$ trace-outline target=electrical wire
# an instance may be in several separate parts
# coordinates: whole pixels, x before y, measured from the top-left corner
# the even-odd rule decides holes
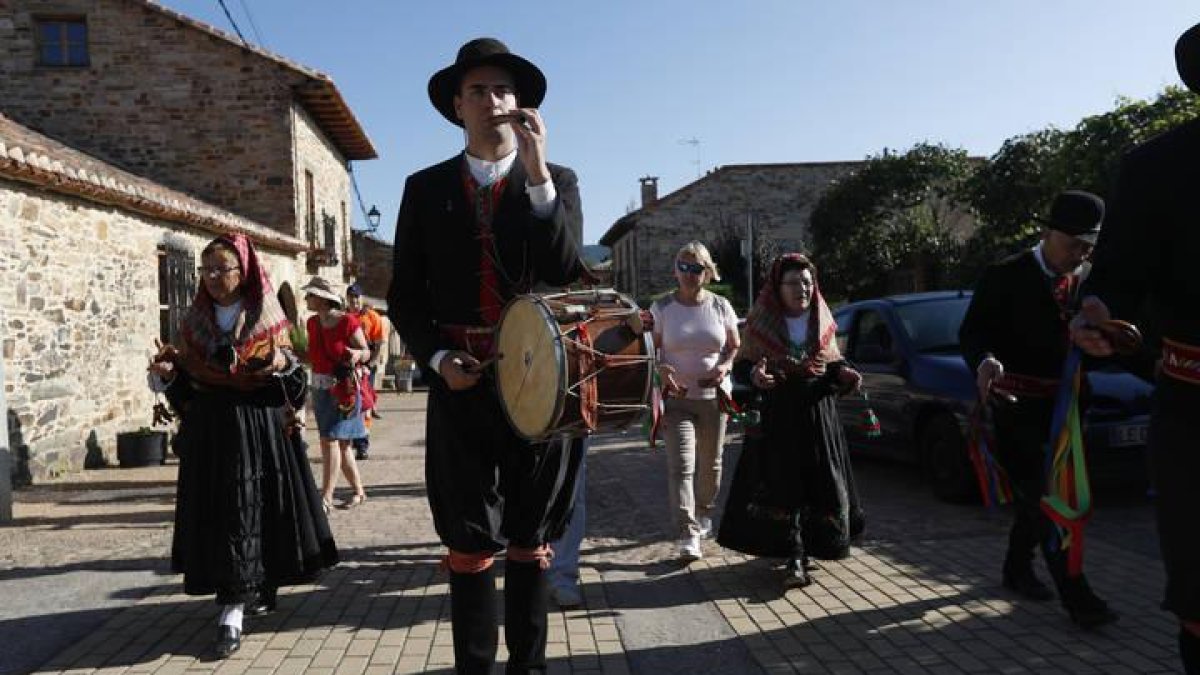
[[[244,44],[250,45],[245,38],[229,10],[224,0],[216,0],[224,12],[235,32]]]

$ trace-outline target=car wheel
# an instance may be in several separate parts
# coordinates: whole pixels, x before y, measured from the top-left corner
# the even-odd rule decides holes
[[[941,500],[952,503],[970,503],[978,500],[978,489],[962,432],[954,417],[946,413],[940,413],[931,418],[924,426],[920,435],[922,458],[926,474],[935,495]]]

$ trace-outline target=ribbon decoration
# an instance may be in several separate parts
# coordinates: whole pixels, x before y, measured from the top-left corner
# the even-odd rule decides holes
[[[870,404],[869,397],[866,389],[862,388],[861,395],[863,400],[864,406],[861,416],[861,427],[867,439],[879,439],[882,435],[881,424]]]
[[[1079,348],[1072,348],[1067,358],[1056,401],[1046,460],[1046,491],[1041,500],[1041,508],[1055,526],[1045,544],[1048,554],[1067,550],[1067,575],[1074,578],[1082,573],[1084,542],[1084,528],[1092,514],[1092,501],[1080,420],[1079,402],[1082,378],[1082,356]]]
[[[968,455],[975,472],[981,496],[986,508],[990,509],[1011,503],[1013,498],[1010,482],[1006,470],[996,461],[993,451],[998,447],[994,437],[989,431],[986,417],[990,408],[982,401],[978,399],[969,413],[967,447]]]
[[[650,414],[642,424],[647,437],[648,448],[654,449],[657,444],[660,424],[663,413],[664,403],[661,391],[662,383],[657,368],[652,368]]]

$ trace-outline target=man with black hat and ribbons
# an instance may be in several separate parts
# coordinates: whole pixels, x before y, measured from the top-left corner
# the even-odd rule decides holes
[[[1002,572],[1003,585],[1023,597],[1044,602],[1055,595],[1033,572],[1034,551],[1040,544],[1062,603],[1075,623],[1088,629],[1116,620],[1116,615],[1090,588],[1081,568],[1082,522],[1075,541],[1070,541],[1075,558],[1057,537],[1054,523],[1042,506],[1049,487],[1047,461],[1056,403],[1070,348],[1068,324],[1075,309],[1077,293],[1104,216],[1104,202],[1094,194],[1073,190],[1060,193],[1054,200],[1039,244],[987,268],[979,281],[959,331],[961,350],[968,365],[977,375],[980,404],[990,408],[995,436],[994,458],[1007,475],[1013,493],[1014,519]]]
[[[547,625],[549,542],[559,537],[569,516],[580,444],[527,442],[518,437],[508,423],[486,364],[502,355],[492,353],[493,331],[508,300],[539,285],[567,286],[584,272],[577,245],[582,233],[581,199],[573,170],[546,162],[546,126],[539,110],[547,85],[541,70],[496,40],[482,37],[462,45],[453,64],[435,73],[427,84],[430,101],[443,118],[465,130],[466,150],[407,178],[398,218],[388,314],[404,341],[430,375],[426,433],[426,484],[435,527],[448,552],[455,661],[458,673],[491,673],[498,642],[493,556],[506,550],[504,616],[509,673],[544,672]]]
[[[1086,286],[1083,310],[1074,325],[1075,342],[1092,356],[1108,356],[1119,346],[1101,329],[1111,316],[1134,320],[1146,311],[1154,317],[1161,340],[1147,340],[1140,359],[1134,357],[1132,370],[1156,382],[1148,442],[1154,484],[1157,492],[1156,515],[1167,582],[1163,607],[1180,618],[1179,646],[1186,674],[1200,675],[1200,535],[1200,440],[1200,276],[1196,272],[1200,238],[1200,202],[1196,195],[1196,177],[1200,172],[1200,119],[1194,119],[1127,152],[1120,165],[1111,216],[1096,247],[1094,271]],[[1200,94],[1200,27],[1198,23],[1181,36],[1175,47],[1176,65],[1183,81],[1191,91]],[[1135,367],[1138,362],[1152,364],[1148,369]]]

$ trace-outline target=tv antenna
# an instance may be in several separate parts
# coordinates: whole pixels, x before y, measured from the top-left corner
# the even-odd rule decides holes
[[[695,158],[692,162],[696,168],[696,177],[700,179],[702,172],[702,168],[701,164],[700,151],[701,140],[695,137],[690,137],[692,138],[680,139],[677,143],[681,145],[691,145],[695,152]]]

